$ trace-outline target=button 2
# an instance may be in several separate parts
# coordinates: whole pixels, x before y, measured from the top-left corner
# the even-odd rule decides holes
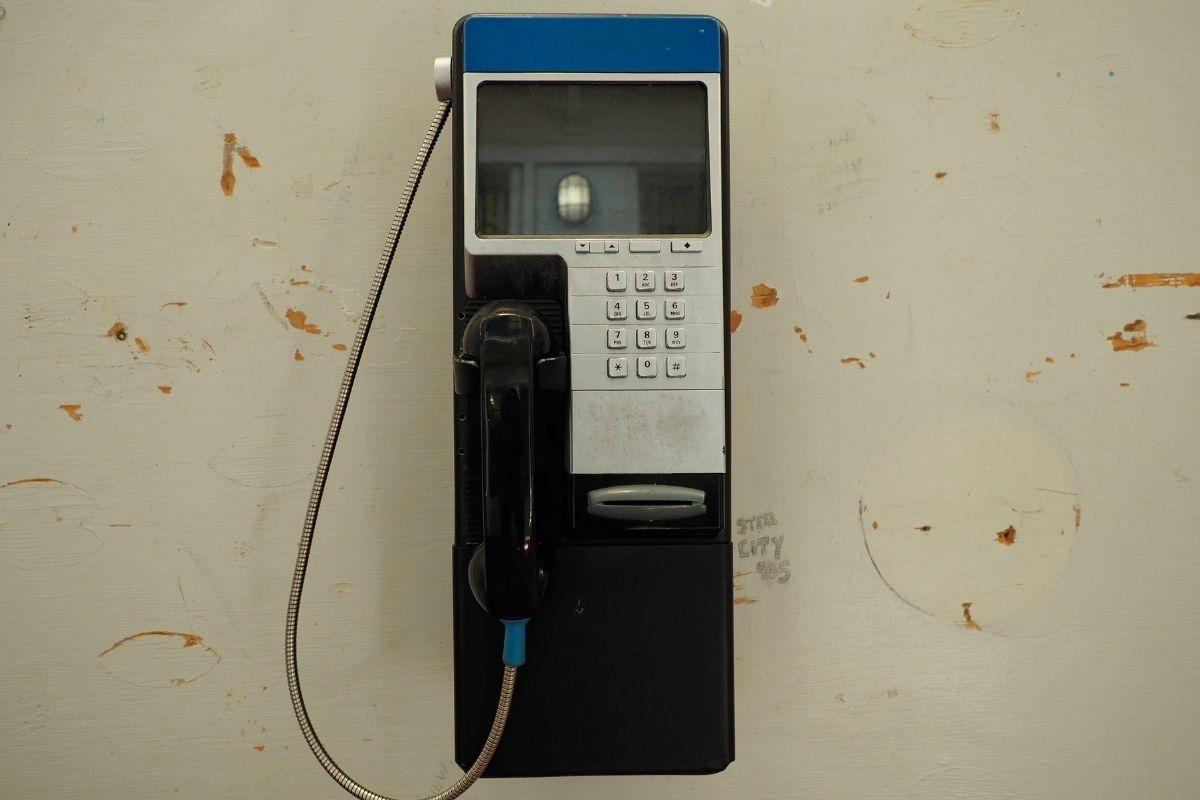
[[[655,272],[648,270],[639,270],[636,274],[636,290],[642,292],[653,291],[655,287]]]

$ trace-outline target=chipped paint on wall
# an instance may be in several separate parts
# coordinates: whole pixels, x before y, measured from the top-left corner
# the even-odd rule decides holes
[[[1200,273],[1136,273],[1123,275],[1113,280],[1104,282],[1101,288],[1115,288],[1127,286],[1131,288],[1182,287],[1200,287]]]
[[[768,308],[776,305],[779,299],[777,290],[763,283],[759,283],[752,287],[751,298],[751,303],[754,308]]]
[[[286,318],[293,328],[303,331],[310,334],[319,334],[323,331],[316,325],[307,321],[307,314],[299,309],[288,308],[285,313]]]
[[[1115,332],[1106,338],[1111,344],[1114,352],[1129,351],[1137,352],[1157,345],[1147,338],[1147,327],[1144,320],[1139,319],[1124,325],[1121,331]]]

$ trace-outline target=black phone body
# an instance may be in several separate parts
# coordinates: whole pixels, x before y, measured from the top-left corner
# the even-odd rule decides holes
[[[500,301],[519,303],[539,319],[553,357],[539,360],[528,394],[530,457],[522,464],[532,488],[527,509],[548,578],[542,605],[527,627],[528,651],[504,738],[485,776],[708,773],[722,770],[734,759],[732,589],[730,526],[728,47],[724,27],[712,17],[479,15],[463,18],[455,27],[453,56],[454,242],[454,354],[460,357],[468,327]],[[500,683],[502,626],[477,603],[468,581],[472,558],[484,542],[488,491],[499,485],[495,443],[485,471],[486,397],[472,380],[456,376],[454,614],[456,761],[465,769],[474,761],[491,724]]]

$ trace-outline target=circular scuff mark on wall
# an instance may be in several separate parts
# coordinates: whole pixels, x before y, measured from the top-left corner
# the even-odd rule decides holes
[[[1005,635],[1028,635],[1042,633],[1056,621],[1045,613],[1045,601],[1057,586],[1068,563],[1081,518],[1077,475],[1070,458],[1050,429],[1016,407],[984,398],[940,402],[900,419],[869,460],[861,482],[860,518],[868,553],[881,578],[907,605],[973,632],[979,630]]]

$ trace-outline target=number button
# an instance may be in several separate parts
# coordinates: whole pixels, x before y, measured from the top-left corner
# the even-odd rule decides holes
[[[640,349],[654,349],[657,345],[657,331],[653,328],[637,328],[636,346]]]
[[[627,348],[626,330],[622,328],[609,328],[607,331],[607,345],[609,349],[623,349]]]
[[[686,367],[685,358],[681,356],[672,356],[666,358],[666,374],[668,378],[686,377]]]
[[[635,315],[638,320],[654,320],[657,316],[657,302],[653,299],[637,299],[635,307]]]
[[[657,358],[652,356],[644,356],[637,359],[637,372],[639,378],[647,378],[656,377],[658,373],[657,368]]]
[[[609,292],[624,292],[627,288],[627,273],[623,271],[608,271],[606,274],[606,287]]]
[[[607,369],[609,378],[622,378],[626,377],[628,373],[627,364],[627,359],[623,357],[610,357],[608,360],[608,365]]]
[[[686,304],[686,300],[669,300],[664,303],[664,312],[667,319],[681,320],[685,318]]]
[[[655,272],[648,270],[641,270],[636,272],[636,290],[640,292],[646,292],[655,290]]]
[[[607,302],[607,318],[610,320],[624,320],[628,318],[626,301],[622,299],[609,299]]]
[[[665,344],[668,349],[683,349],[686,345],[686,332],[685,328],[674,327],[665,329]]]
[[[668,291],[683,291],[685,288],[684,272],[680,271],[667,271],[664,276],[664,288]]]

